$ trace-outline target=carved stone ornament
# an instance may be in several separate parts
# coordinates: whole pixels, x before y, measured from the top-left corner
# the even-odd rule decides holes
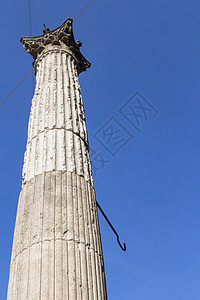
[[[82,42],[78,41],[75,41],[73,33],[72,24],[73,26],[73,19],[69,18],[64,21],[64,23],[55,29],[51,31],[47,28],[45,26],[44,34],[42,35],[30,37],[21,37],[20,42],[22,42],[23,46],[27,52],[31,54],[33,57],[35,62],[36,58],[37,60],[38,55],[42,53],[42,52],[48,44],[54,45],[62,45],[63,42],[69,49],[70,50],[77,61],[78,65],[78,73],[80,73],[85,70],[91,66],[91,63],[82,55],[80,51],[80,47],[82,46]],[[33,65],[34,67],[34,62]]]

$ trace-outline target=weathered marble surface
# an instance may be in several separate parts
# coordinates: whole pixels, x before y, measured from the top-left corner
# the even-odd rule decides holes
[[[70,172],[56,171],[52,171],[36,176],[27,182],[23,187],[20,195],[15,229],[10,272],[10,279],[7,299],[11,300],[34,300],[38,299],[47,300],[91,300],[96,299],[103,300],[107,299],[106,294],[105,278],[102,253],[100,236],[94,189],[83,177]]]
[[[104,266],[95,195],[93,184],[83,103],[77,74],[89,67],[79,50],[75,46],[73,36],[69,37],[70,32],[69,23],[64,22],[61,29],[56,29],[53,37],[58,38],[61,31],[68,35],[69,39],[64,42],[62,34],[59,42],[52,42],[45,44],[42,50],[34,47],[34,43],[38,42],[38,37],[32,38],[23,38],[23,43],[26,43],[26,49],[33,52],[35,56],[34,64],[36,76],[36,86],[29,120],[27,145],[24,160],[22,189],[19,198],[11,261],[7,300],[107,300]],[[53,31],[47,34],[51,35]],[[76,42],[79,48],[80,44]]]
[[[34,96],[32,101],[32,105],[29,122],[27,146],[24,160],[23,175],[23,184],[36,175],[49,171],[58,170],[74,172],[82,176],[92,184],[91,165],[88,152],[89,146],[88,142],[84,111],[75,59],[73,58],[65,45],[60,46],[58,45],[54,46],[48,45],[36,61],[36,86]]]

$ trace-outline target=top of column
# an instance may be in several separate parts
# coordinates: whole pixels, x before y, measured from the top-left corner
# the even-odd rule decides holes
[[[62,45],[62,44],[66,45],[76,60],[78,64],[78,73],[80,73],[85,70],[91,66],[91,63],[82,55],[80,51],[80,47],[82,46],[82,42],[78,41],[75,41],[73,33],[72,24],[73,26],[73,19],[69,18],[68,18],[64,21],[65,22],[55,29],[51,31],[47,28],[45,27],[43,31],[43,35],[36,36],[30,37],[21,37],[20,43],[21,41],[25,50],[33,56],[34,60],[36,60],[39,54],[41,54],[47,45]]]

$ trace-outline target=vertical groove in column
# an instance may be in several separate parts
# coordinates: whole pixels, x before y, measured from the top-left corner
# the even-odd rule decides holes
[[[105,270],[103,258],[103,254],[101,238],[99,222],[98,212],[97,210],[96,199],[96,195],[94,189],[93,191],[93,195],[94,211],[96,223],[96,230],[97,234],[98,250],[100,263],[100,267],[102,271],[101,282],[101,287],[103,292],[105,296],[106,297],[107,297],[106,282],[105,274]]]
[[[66,112],[65,111],[65,105],[64,88],[64,78],[63,61],[63,54],[61,53],[59,57],[60,59],[60,68],[59,66],[60,74],[60,78],[59,83],[60,81],[60,86],[59,91],[60,89],[61,107],[60,113],[62,116],[62,122],[61,127],[64,128],[65,128],[65,121],[66,123],[65,116]],[[66,136],[65,131],[63,128],[62,150],[62,156],[63,158],[61,167],[63,171],[65,170],[66,162],[66,152],[65,154]]]
[[[68,130],[72,128],[73,128],[72,113],[71,103],[70,92],[70,85],[68,67],[68,60],[67,56],[63,53],[62,52],[63,64],[63,75],[65,79],[64,82],[64,90],[65,108],[65,128]]]
[[[61,248],[62,248],[62,196],[62,172],[58,170],[56,177],[56,186],[55,207],[55,299],[61,298],[62,300],[63,296],[63,287],[62,280],[63,260]]]
[[[74,87],[72,72],[72,60],[71,56],[68,56],[68,72],[69,76],[70,90],[71,106],[72,110],[73,129],[74,134],[75,133],[79,133],[78,123],[76,111],[77,107],[75,96]]]
[[[58,54],[57,72],[58,76],[57,74],[58,81],[57,82],[58,100],[57,111],[58,109],[57,118],[57,128],[64,128],[65,124],[64,104],[63,85],[63,72],[62,57],[62,53],[58,53],[57,56]]]
[[[74,224],[74,239],[75,257],[75,275],[77,295],[77,299],[79,299],[80,295],[80,287],[79,289],[80,281],[79,271],[78,258],[78,244],[77,244],[79,241],[79,220],[77,210],[77,200],[78,202],[77,195],[77,185],[75,173],[72,173],[72,191],[73,195],[72,199],[73,203]]]
[[[52,108],[53,106],[53,128],[56,128],[57,112],[57,77],[57,53],[53,53],[54,65],[55,66],[53,72],[53,92],[52,96],[53,102]],[[55,140],[52,145],[53,145],[54,161],[55,164],[53,170],[57,170],[57,145],[57,130],[55,130],[54,129],[53,134],[55,134]]]
[[[68,230],[69,230],[67,235],[68,245],[68,255],[69,271],[69,275],[68,273],[69,279],[69,299],[73,299],[75,300],[77,299],[76,286],[76,278],[75,269],[76,271],[75,262],[75,257],[74,228],[74,216],[73,209],[74,211],[73,204],[73,196],[72,179],[72,175],[73,174],[69,173],[67,186],[68,200]]]
[[[94,265],[92,259],[92,257],[90,249],[92,248],[93,244],[93,242],[91,232],[91,226],[90,228],[91,221],[89,216],[88,205],[88,199],[87,184],[86,186],[84,180],[82,180],[82,187],[84,191],[85,197],[85,204],[84,204],[87,221],[88,235],[88,245],[87,249],[88,255],[88,266],[90,269],[90,279],[92,291],[92,299],[97,299],[96,287],[95,283],[95,279],[93,275],[94,271]]]
[[[32,218],[32,214],[30,217],[30,225],[28,233],[29,233],[29,259],[28,261],[29,265],[29,269],[28,280],[29,278],[28,284],[29,282],[27,289],[27,299],[29,299],[31,295],[32,282],[31,269],[32,271],[31,264],[31,250],[30,245],[32,245],[32,225],[33,221]],[[28,192],[27,195],[28,196],[27,199],[25,197],[25,201],[28,202],[30,201],[30,212],[31,210],[31,205],[33,210],[34,209],[34,205],[35,191],[35,186],[36,178],[34,178],[34,179],[30,181],[30,185],[29,190],[27,184],[26,187]],[[21,241],[22,240],[17,241],[20,243]],[[21,236],[20,239],[23,239]],[[23,193],[23,190],[22,191]],[[22,219],[22,216],[21,217]],[[17,224],[16,225],[17,227]]]
[[[52,299],[51,294],[51,288],[50,288],[52,280],[53,273],[51,273],[51,268],[53,261],[52,256],[52,252],[50,249],[51,245],[50,241],[53,239],[52,234],[52,224],[51,226],[53,219],[52,220],[51,201],[51,173],[46,173],[44,176],[44,184],[45,188],[44,193],[44,209],[43,214],[44,212],[43,219],[43,258],[42,263],[43,261],[42,268],[42,295],[41,299]]]
[[[93,221],[91,217],[91,213],[90,208],[91,210],[89,203],[90,203],[89,198],[89,190],[87,184],[86,187],[87,198],[86,205],[86,209],[88,213],[89,226],[90,236],[90,240],[91,242],[89,250],[90,251],[91,259],[92,273],[93,285],[94,299],[99,299],[98,296],[98,292],[97,275],[96,277],[97,272],[96,268],[95,257],[94,253],[91,250],[92,246],[96,251],[95,246],[95,242],[94,238],[92,225]]]
[[[67,259],[66,257],[67,263],[67,280],[68,286],[67,295],[67,299],[70,300],[70,296],[69,291],[70,287],[69,272],[70,272],[69,267],[69,256],[68,245],[67,238],[69,230],[69,224],[68,215],[69,217],[68,210],[68,192],[67,188],[68,186],[69,176],[67,172],[65,173],[66,181],[66,220],[67,218],[66,223],[66,229],[67,229],[65,237],[66,239],[66,245]]]
[[[28,298],[29,290],[30,282],[29,284],[30,276],[30,247],[28,247],[28,269],[27,282],[26,295],[27,300]],[[28,225],[29,231],[28,229],[29,239],[29,246],[31,242],[31,235],[32,225],[32,221],[30,217],[28,221]],[[25,201],[29,201],[28,197],[26,196],[27,194],[25,191]],[[25,185],[25,189],[26,191],[28,190],[27,185]],[[31,197],[34,197],[34,193],[33,191],[33,196]],[[18,207],[20,207],[20,204],[18,204]],[[17,224],[16,225],[17,227]]]
[[[49,124],[50,112],[50,86],[49,88],[50,83],[51,67],[51,63],[50,56],[47,56],[47,61],[49,68],[49,69],[46,75],[47,75],[47,82],[45,83],[44,98],[44,104],[45,110],[44,121],[45,119],[44,126],[44,130],[48,128]],[[46,164],[47,166],[49,160],[47,156],[48,150],[47,146],[47,142],[46,131],[44,131],[43,136],[44,141],[43,144],[43,160],[42,169],[40,170],[41,174],[42,172],[46,167]]]
[[[84,111],[83,104],[80,92],[80,87],[78,79],[78,76],[74,60],[72,60],[72,76],[74,84],[76,98],[77,110],[77,116],[79,124],[79,133],[82,139],[88,144],[87,133],[86,127],[84,128],[83,124],[87,124],[85,122],[85,116]]]
[[[34,99],[36,109],[34,115],[35,117],[33,121],[32,134],[32,138],[36,136],[38,133],[39,120],[39,116],[41,104],[42,100],[43,102],[43,97],[44,89],[46,85],[46,77],[48,65],[47,63],[48,61],[48,57],[45,57],[43,61],[43,66],[42,64],[43,70],[43,72],[41,78],[38,79],[41,80],[41,91],[39,99],[38,100],[36,96]]]
[[[80,180],[81,184],[81,199],[83,207],[83,211],[85,228],[85,241],[86,257],[86,261],[87,263],[86,268],[88,276],[88,290],[89,299],[93,300],[92,299],[94,298],[93,290],[92,271],[91,266],[92,266],[90,253],[89,250],[91,246],[89,231],[89,221],[87,211],[87,206],[86,202],[87,200],[85,184],[84,180],[81,176]]]
[[[53,206],[53,222],[50,224],[53,224],[53,255],[53,299],[55,299],[55,288],[56,284],[55,283],[56,278],[54,277],[56,276],[55,269],[56,265],[55,248],[55,210],[56,194],[56,177],[54,173],[51,173],[52,189],[51,188],[52,195],[52,199],[51,199],[53,202],[52,208]]]
[[[71,56],[68,56],[67,61],[68,59],[68,69],[70,93],[70,99],[72,115],[72,126],[73,124],[72,130],[73,134],[71,135],[72,139],[72,147],[71,145],[72,153],[72,157],[74,157],[73,162],[74,160],[74,165],[72,170],[70,171],[75,171],[73,172],[77,173],[77,166],[76,151],[75,140],[76,138],[74,133],[77,133],[77,124],[76,109],[76,105],[74,97],[75,97],[74,90],[74,88],[72,78],[72,73],[71,60]]]
[[[67,243],[65,239],[67,232],[67,196],[66,192],[67,186],[67,178],[66,173],[62,173],[62,230],[61,228],[63,240],[62,245],[63,266],[62,272],[63,288],[63,299],[69,300],[68,295],[68,291],[69,287],[68,282],[68,273],[67,254]]]
[[[87,262],[86,251],[86,246],[85,227],[86,223],[84,221],[83,201],[82,198],[82,182],[81,179],[83,178],[78,176],[77,179],[78,184],[77,185],[77,192],[79,208],[79,222],[80,226],[79,230],[80,234],[80,249],[81,247],[80,256],[80,261],[81,275],[81,279],[82,291],[83,299],[87,299],[87,297],[89,298],[88,278],[87,268],[88,260]]]
[[[43,240],[43,235],[44,219],[44,199],[45,183],[45,172],[43,175],[42,173],[41,189],[42,187],[40,194],[41,192],[41,198],[40,200],[42,204],[41,205],[42,209],[40,213],[40,214],[39,218],[40,217],[42,221],[41,230],[40,228],[41,232],[41,238],[40,236],[41,243]],[[40,293],[40,300],[42,296],[42,273],[43,257],[43,242],[41,245],[41,251],[40,256],[41,254],[40,271],[40,290],[39,295]]]
[[[99,296],[100,300],[102,297],[102,279],[101,272],[102,274],[102,269],[101,265],[99,261],[99,255],[101,255],[100,249],[99,247],[99,243],[98,236],[99,232],[97,230],[97,221],[96,217],[95,212],[96,203],[94,203],[93,199],[93,190],[92,192],[90,188],[89,191],[90,191],[89,195],[89,198],[91,207],[91,211],[93,216],[94,223],[93,230],[94,234],[96,237],[95,241],[96,247],[96,251],[98,254],[97,256],[96,254],[96,259],[97,277],[98,286]]]
[[[92,230],[94,238],[94,242],[95,252],[98,253],[99,253],[98,240],[98,234],[96,228],[96,220],[94,212],[96,204],[96,202],[94,206],[93,199],[93,195],[89,185],[88,186],[89,195],[88,199],[89,201],[89,205],[90,209],[89,210],[91,214],[92,224]],[[103,298],[102,297],[101,292],[102,291],[101,284],[101,274],[100,276],[101,271],[101,267],[99,264],[99,257],[97,254],[95,257],[96,272],[97,280],[97,286],[99,299]]]

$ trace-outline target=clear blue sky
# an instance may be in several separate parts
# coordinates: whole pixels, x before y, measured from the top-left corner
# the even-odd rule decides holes
[[[127,243],[127,252],[122,252],[117,243],[115,237],[101,216],[100,220],[109,300],[200,300],[200,187],[199,183],[200,171],[200,140],[199,136],[200,86],[200,2],[196,0],[187,1],[167,0],[127,0],[119,1],[95,0],[74,25],[75,39],[83,41],[82,52],[92,64],[92,68],[80,75],[80,80],[85,108],[90,144],[93,151],[93,162],[96,166],[95,186],[97,198],[119,233],[121,241]],[[0,109],[0,235],[1,239],[0,256],[0,299],[5,300],[17,202],[20,191],[22,167],[27,135],[27,127],[32,95],[31,75]],[[1,102],[18,83],[31,69],[31,57],[26,52],[19,41],[21,36],[29,35],[28,8],[28,1],[10,1],[2,0],[0,6],[0,34],[1,38],[0,59],[0,96]],[[32,5],[33,36],[41,34],[43,22],[52,29],[58,26],[68,17],[75,18],[88,1],[77,0],[69,1],[33,0]],[[155,117],[151,110],[147,112],[147,119],[139,117],[140,131],[118,111],[135,92],[139,92],[159,112]],[[103,138],[101,128],[109,124],[111,129],[115,126],[123,126],[123,132],[116,128],[125,142],[128,136],[134,136],[119,149],[120,141],[110,148],[108,138],[101,144],[96,137]],[[102,156],[107,161],[104,166],[99,160]],[[111,153],[116,152],[115,158]]]

